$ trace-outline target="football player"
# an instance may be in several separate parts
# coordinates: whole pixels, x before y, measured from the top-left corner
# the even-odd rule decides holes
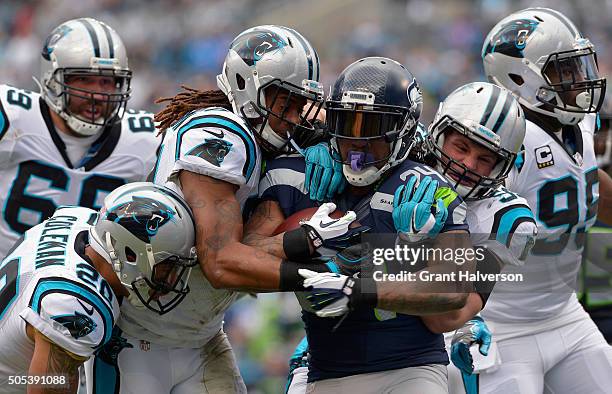
[[[326,107],[326,114],[334,155],[341,161],[345,178],[350,186],[330,204],[323,204],[313,218],[302,226],[320,227],[318,214],[322,209],[331,210],[336,206],[343,211],[353,210],[359,223],[377,233],[390,235],[395,240],[398,226],[404,237],[433,237],[439,232],[466,234],[465,205],[446,180],[433,169],[406,159],[413,140],[421,110],[422,98],[415,79],[405,67],[390,58],[371,57],[359,60],[346,68],[338,78]],[[317,296],[301,298],[310,348],[309,390],[313,392],[382,392],[392,388],[404,393],[447,392],[446,367],[447,360],[442,336],[427,329],[417,315],[455,310],[465,305],[467,295],[460,293],[434,293],[427,286],[412,288],[413,283],[378,282],[372,289],[368,278],[351,278],[333,273],[315,273],[309,270],[299,270],[306,278],[304,285],[312,285]],[[317,206],[317,202],[310,199],[305,189],[305,163],[301,157],[286,157],[269,162],[266,173],[260,184],[261,204],[247,225],[247,234],[269,235],[285,218],[302,209]],[[360,260],[358,256],[344,258],[344,263]],[[442,268],[443,264],[428,269]]]
[[[230,393],[246,391],[230,346],[222,329],[224,312],[240,295],[231,289],[269,290],[284,289],[280,272],[288,265],[292,280],[301,282],[296,264],[257,250],[242,243],[242,214],[247,197],[256,195],[262,163],[262,149],[268,156],[291,151],[295,144],[301,149],[317,132],[310,120],[315,119],[322,104],[322,89],[319,83],[319,66],[316,51],[302,35],[291,29],[280,26],[260,26],[241,32],[231,44],[221,73],[217,78],[220,91],[198,92],[190,89],[169,100],[170,104],[158,117],[165,131],[158,159],[152,174],[154,183],[166,185],[184,197],[194,213],[196,224],[196,242],[201,270],[195,270],[190,281],[192,290],[183,303],[162,317],[127,304],[122,309],[122,318],[119,324],[126,342],[141,345],[125,349],[117,355],[118,380],[105,374],[109,369],[98,369],[95,384],[118,382],[119,388],[113,384],[111,391],[159,393],[216,392]],[[303,232],[286,245],[310,252],[311,243]]]
[[[99,350],[113,337],[113,328],[119,316],[120,298],[138,308],[154,308],[170,299],[176,306],[188,293],[187,281],[191,267],[197,264],[193,243],[195,238],[192,213],[181,198],[169,189],[148,183],[138,182],[122,186],[107,196],[100,212],[81,207],[61,207],[50,218],[28,230],[0,264],[3,285],[0,289],[0,347],[0,393],[23,393],[27,389],[27,393],[59,392],[76,393],[78,378],[77,367]],[[100,357],[113,357],[109,353],[102,351]]]
[[[424,160],[443,174],[465,200],[467,207],[467,220],[470,227],[470,236],[473,244],[485,247],[491,261],[498,261],[499,270],[506,265],[522,266],[535,241],[537,228],[533,214],[525,199],[507,190],[503,185],[514,164],[524,139],[525,131],[525,118],[518,102],[508,90],[489,83],[478,82],[465,85],[457,89],[442,102],[422,146],[425,152]],[[457,325],[471,319],[464,328],[459,330],[452,346],[452,360],[463,372],[471,373],[473,369],[469,346],[480,341],[482,353],[487,354],[487,331],[481,317],[471,318],[485,306],[485,300],[479,300],[476,294],[471,294],[467,304],[462,310],[444,315],[421,317],[428,328],[435,332],[447,332],[455,329]],[[463,388],[456,368],[449,366],[449,388],[451,392],[462,392]],[[465,375],[466,392],[473,392],[474,381]],[[451,350],[452,332],[446,336],[447,348]]]
[[[441,104],[428,133],[421,129],[417,130],[416,145],[411,151],[411,155],[434,168],[443,175],[465,201],[467,209],[467,220],[470,230],[470,237],[474,245],[485,246],[489,256],[488,262],[498,261],[497,267],[490,268],[497,271],[507,264],[522,265],[529,250],[533,245],[537,231],[533,215],[526,201],[503,187],[503,183],[511,169],[523,141],[526,120],[518,103],[509,91],[489,83],[471,83],[456,89]],[[461,366],[466,369],[471,368],[470,345],[477,342],[484,343],[482,352],[486,352],[487,333],[481,318],[473,316],[481,310],[486,301],[477,293],[472,293],[463,308],[445,314],[422,316],[423,323],[434,333],[451,332],[446,336],[448,350],[453,336],[452,331],[466,323],[455,340],[453,360],[465,360]],[[306,380],[300,374],[308,372],[299,361],[303,357],[294,357],[298,362],[294,363],[290,393],[301,392],[296,388]],[[488,100],[495,95],[504,105],[491,107]],[[456,382],[451,380],[448,387],[453,390]],[[459,377],[456,370],[449,377]],[[482,292],[484,298],[489,294]]]
[[[599,76],[594,47],[562,13],[546,8],[529,8],[512,14],[502,20],[490,31],[483,45],[482,54],[485,72],[490,81],[508,89],[516,94],[527,119],[524,149],[507,181],[508,189],[524,197],[533,208],[539,229],[538,239],[520,272],[524,273],[524,282],[498,283],[482,314],[492,331],[497,355],[480,371],[480,392],[493,393],[510,391],[519,393],[570,392],[605,393],[612,384],[612,351],[595,325],[578,302],[574,288],[583,250],[583,235],[596,221],[600,182],[593,146],[594,115],[604,99],[605,79]]]
[[[41,55],[40,94],[0,84],[0,177],[5,180],[0,187],[0,203],[3,208],[0,220],[0,257],[4,257],[14,242],[30,228],[51,216],[59,205],[74,205],[99,209],[106,194],[125,183],[144,180],[154,164],[156,149],[159,143],[155,135],[152,115],[143,111],[126,110],[126,105],[131,93],[130,83],[132,75],[124,45],[117,33],[106,24],[91,18],[82,18],[68,21],[55,28],[44,42]]]

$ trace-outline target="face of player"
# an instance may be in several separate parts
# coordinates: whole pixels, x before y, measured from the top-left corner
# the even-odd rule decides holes
[[[300,124],[302,114],[307,102],[306,98],[290,92],[284,89],[277,87],[271,87],[266,90],[265,96],[266,98],[266,105],[271,113],[268,120],[270,126],[281,138],[287,138],[287,133],[291,134],[296,124]]]
[[[580,107],[575,99],[579,94],[588,90],[584,83],[591,80],[599,79],[596,61],[593,54],[586,54],[584,55],[564,58],[548,63],[544,70],[544,74],[550,84],[553,85],[563,86],[565,92],[559,93],[561,98],[565,104],[575,107]]]
[[[149,289],[149,296],[154,300],[169,293],[174,287],[179,278],[181,271],[180,267],[173,263],[163,262],[155,265],[152,279],[154,284],[158,285],[158,289]]]
[[[108,103],[107,94],[117,93],[118,91],[115,78],[110,76],[94,75],[67,75],[65,81],[68,86],[68,112],[88,122],[99,122],[107,117],[113,111],[112,104]],[[87,93],[84,91],[95,92],[97,93]]]
[[[446,132],[442,149],[444,153],[470,170],[481,176],[489,176],[491,172],[497,163],[497,156],[490,150],[474,142],[462,134],[454,130],[450,130]],[[459,178],[454,172],[461,174],[465,171],[455,164],[451,164],[452,171],[446,173],[457,182]],[[460,182],[466,186],[474,186],[478,180],[469,178],[468,174]]]
[[[372,137],[380,134],[377,130],[380,126],[378,122],[371,122],[371,115],[364,113],[358,112],[347,116],[351,119],[345,119],[346,130],[341,132],[337,130],[335,132],[339,134],[343,134],[351,138],[343,138],[338,135],[336,137],[341,157],[344,163],[351,163],[357,159],[356,153],[359,153],[362,157],[363,162],[361,166],[373,165],[380,169],[386,164],[385,158],[388,158],[390,153],[390,145],[385,140],[383,136],[371,138],[367,138],[355,139],[362,137]]]

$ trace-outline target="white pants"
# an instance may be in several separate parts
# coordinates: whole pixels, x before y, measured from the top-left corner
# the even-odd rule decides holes
[[[224,332],[220,331],[203,349],[167,347],[149,343],[124,334],[122,335],[133,347],[125,347],[119,354],[117,359],[118,371],[106,366],[102,367],[99,362],[94,368],[92,360],[86,369],[88,394],[112,394],[118,378],[120,394],[205,394],[246,393],[246,388],[238,369],[232,349]]]
[[[536,394],[548,393],[559,394],[587,393],[591,394],[612,392],[612,348],[606,342],[604,338],[586,312],[582,311],[584,316],[579,320],[561,327],[531,335],[526,335],[496,342],[493,334],[494,343],[488,357],[475,363],[479,376],[479,388],[481,394],[489,393]],[[449,369],[449,393],[454,394],[465,393],[459,370],[450,364]]]
[[[292,371],[286,394],[305,394],[307,385],[308,367],[298,367]]]
[[[341,378],[322,380],[306,384],[306,394],[427,394],[448,394],[446,366],[439,364],[414,367],[410,367],[386,371],[354,375]],[[304,391],[292,391],[297,388],[292,383],[289,393],[294,394],[304,393]],[[302,370],[300,374],[307,374],[307,367],[297,369]],[[296,376],[294,370],[294,381],[303,379]],[[300,389],[305,386],[301,384]]]

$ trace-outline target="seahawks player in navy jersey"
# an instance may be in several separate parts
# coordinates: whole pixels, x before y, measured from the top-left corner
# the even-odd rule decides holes
[[[511,169],[524,137],[525,119],[518,103],[507,90],[488,83],[472,83],[458,88],[442,102],[428,133],[422,127],[417,130],[415,146],[411,151],[411,156],[428,163],[440,171],[466,201],[468,222],[473,244],[487,247],[491,257],[501,265],[521,265],[534,241],[536,228],[533,216],[525,200],[503,188],[502,184]],[[464,308],[442,315],[421,316],[422,320],[431,331],[440,333],[453,330],[468,320],[472,319],[458,332],[453,340],[453,361],[469,373],[472,363],[469,348],[472,343],[483,343],[482,351],[486,354],[490,336],[481,318],[471,318],[481,309],[483,303],[478,294],[471,294]],[[305,375],[308,369],[301,360],[305,360],[296,349],[291,366],[291,383],[289,393],[295,394],[305,392]],[[459,383],[449,388],[458,392],[463,386]],[[500,105],[490,105],[491,97],[496,99],[492,102]],[[452,333],[447,334],[449,345]],[[501,118],[506,120],[502,123],[497,120]],[[458,370],[453,369],[453,378]]]
[[[427,166],[406,159],[421,110],[421,98],[415,78],[400,64],[387,58],[367,58],[356,62],[346,68],[336,81],[331,100],[326,104],[327,123],[332,135],[332,146],[343,166],[343,172],[350,186],[330,204],[324,204],[318,209],[329,212],[337,206],[344,211],[353,210],[360,224],[371,228],[371,232],[396,235],[398,226],[405,237],[433,237],[439,232],[467,233],[465,204],[443,177]],[[369,293],[364,289],[368,280],[358,279],[347,280],[347,276],[299,270],[319,293],[331,293],[322,308],[303,300],[304,315],[310,348],[310,370],[308,378],[314,392],[329,392],[343,389],[364,392],[379,392],[391,387],[402,392],[446,392],[446,357],[442,336],[429,331],[416,315],[460,309],[464,304],[468,295],[459,293],[427,294],[427,287],[421,287],[422,294],[408,283],[397,284],[377,283],[377,292]],[[267,171],[260,184],[261,205],[247,224],[245,234],[269,235],[282,219],[304,208],[318,206],[306,193],[304,182],[305,163],[300,157],[285,157],[268,163]],[[316,220],[310,219],[304,225],[316,227]],[[342,319],[320,317],[346,315]],[[351,297],[344,296],[350,286],[352,291]],[[351,376],[350,380],[340,378]]]

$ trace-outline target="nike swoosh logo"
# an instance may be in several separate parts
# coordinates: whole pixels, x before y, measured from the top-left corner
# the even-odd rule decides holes
[[[93,315],[94,311],[94,308],[92,307],[88,309],[78,298],[77,301],[87,313],[89,315]]]
[[[213,130],[206,129],[205,131],[210,134],[211,134],[216,137],[220,139],[222,139],[224,138],[224,134],[223,131],[219,131],[218,133],[216,132],[211,131]]]
[[[322,221],[320,222],[319,226],[322,228],[326,228],[333,224],[337,222],[337,220],[335,220],[324,224]]]

